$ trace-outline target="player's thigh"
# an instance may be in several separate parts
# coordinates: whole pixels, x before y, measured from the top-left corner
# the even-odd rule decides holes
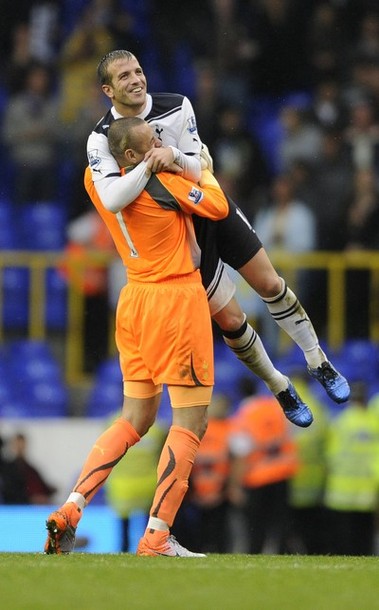
[[[214,380],[212,328],[206,294],[200,282],[192,284],[167,284],[151,295],[151,306],[150,313],[144,321],[143,336],[141,343],[141,353],[148,368],[153,372],[152,379],[157,383],[162,383],[182,385],[213,385]]]
[[[115,338],[120,357],[120,365],[124,383],[128,380],[131,381],[139,381],[151,379],[151,372],[146,366],[140,352],[140,336],[139,327],[144,314],[145,300],[140,298],[144,295],[137,285],[127,284],[121,291],[117,306]]]
[[[219,323],[216,317],[217,314],[226,308],[228,308],[229,303],[232,301],[236,291],[236,287],[229,275],[225,266],[219,258],[219,263],[212,281],[207,289],[207,294],[209,305],[210,315]]]
[[[214,380],[212,331],[207,298],[200,281],[185,283],[176,282],[145,286],[132,286],[117,313],[116,337],[118,337],[117,345],[120,351],[124,379],[152,379],[155,384],[162,383],[184,385],[213,385]]]
[[[217,229],[216,234],[218,254],[221,260],[237,270],[253,258],[262,246],[262,244],[248,220],[239,207],[235,204],[231,198],[227,196],[229,207],[229,215],[224,219],[215,223]]]
[[[272,264],[263,246],[247,263],[238,269],[239,272],[248,284],[263,298],[269,298],[278,295],[282,289],[283,283],[281,279]]]

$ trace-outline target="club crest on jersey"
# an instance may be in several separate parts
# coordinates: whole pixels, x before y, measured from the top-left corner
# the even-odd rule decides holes
[[[200,203],[204,196],[204,193],[200,190],[194,187],[193,187],[188,195],[188,199],[194,203],[196,205]]]
[[[197,126],[195,116],[191,116],[187,121],[187,128],[189,132],[189,133],[193,133],[197,131]]]
[[[162,139],[161,135],[163,131],[163,128],[160,128],[157,124],[155,127],[155,133],[158,140],[162,141]]]
[[[98,153],[98,150],[93,150],[88,152],[88,156],[89,164],[92,170],[93,169],[95,168],[100,164],[101,160]]]

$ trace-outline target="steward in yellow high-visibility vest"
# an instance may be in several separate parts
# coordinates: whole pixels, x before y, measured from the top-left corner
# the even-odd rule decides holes
[[[331,553],[365,555],[374,553],[374,517],[379,505],[379,417],[367,407],[366,388],[363,383],[355,383],[352,389],[352,401],[331,424],[326,447],[327,470],[324,503],[329,511],[329,525],[331,537]]]
[[[324,513],[323,500],[326,472],[325,448],[330,416],[327,408],[314,396],[309,383],[302,376],[296,377],[292,376],[292,380],[306,404],[310,407],[314,416],[314,421],[311,427],[307,429],[296,427],[293,431],[293,436],[297,449],[299,464],[299,468],[289,482],[289,503],[291,511],[291,518],[292,532],[291,539],[293,547],[291,551],[296,553],[311,554],[323,554],[325,550],[324,533]]]
[[[326,407],[316,399],[306,382],[296,377],[292,379],[302,398],[310,407],[314,416],[314,421],[310,429],[297,428],[293,430],[293,436],[297,448],[300,465],[298,470],[292,478],[290,484],[290,505],[299,509],[322,505],[326,473],[325,448],[329,419],[329,415]]]

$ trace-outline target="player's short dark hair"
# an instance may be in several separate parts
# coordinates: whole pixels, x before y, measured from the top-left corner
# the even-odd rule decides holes
[[[114,120],[111,124],[108,131],[108,143],[111,154],[115,157],[117,161],[121,160],[125,151],[129,148],[136,148],[137,144],[134,137],[134,128],[144,123],[143,119],[136,117],[125,117]]]
[[[108,70],[110,64],[111,64],[116,60],[125,58],[129,61],[135,58],[134,54],[132,52],[125,50],[115,50],[110,52],[103,56],[99,63],[97,67],[97,73],[98,79],[101,85],[111,83],[111,77]]]

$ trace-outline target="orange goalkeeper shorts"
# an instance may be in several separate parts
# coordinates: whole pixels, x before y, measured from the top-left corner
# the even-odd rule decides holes
[[[162,383],[167,384],[189,386],[199,385],[214,386],[213,343],[211,321],[206,293],[201,283],[199,272],[188,275],[171,281],[152,284],[128,283],[121,291],[116,314],[116,342],[120,355],[120,362],[124,381],[132,380],[136,381],[150,379],[156,384]]]

